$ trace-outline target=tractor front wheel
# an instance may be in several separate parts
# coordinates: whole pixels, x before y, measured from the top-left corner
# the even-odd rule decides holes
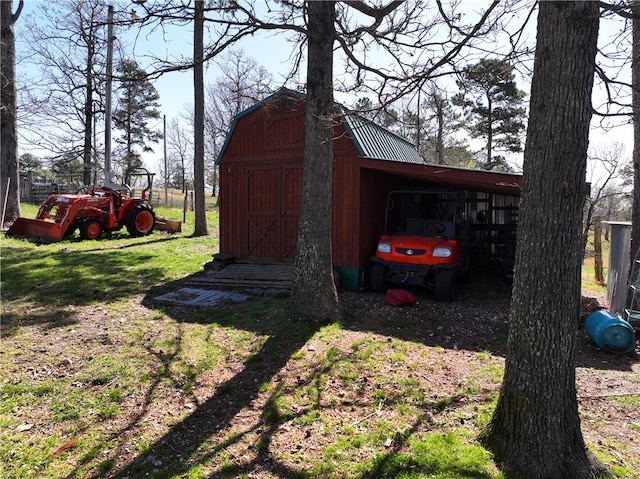
[[[82,239],[89,240],[94,240],[99,238],[102,234],[102,227],[99,221],[92,219],[86,219],[81,223],[80,228],[80,235]]]
[[[132,236],[142,236],[150,234],[153,230],[155,226],[155,215],[151,207],[145,204],[140,204],[135,206],[134,206],[128,214],[125,222],[128,233]]]

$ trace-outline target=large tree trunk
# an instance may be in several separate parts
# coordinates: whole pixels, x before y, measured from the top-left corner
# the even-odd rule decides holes
[[[205,175],[204,158],[205,153],[204,140],[204,76],[203,53],[204,7],[204,0],[195,0],[194,53],[194,157],[195,227],[193,236],[203,236],[207,234],[204,179]]]
[[[333,279],[331,245],[331,229],[333,141],[333,54],[335,10],[335,2],[327,1],[319,2],[311,1],[307,3],[308,9],[308,48],[307,93],[305,125],[305,138],[303,168],[302,202],[291,301],[302,317],[318,321],[334,321],[340,319],[337,294]]]
[[[640,246],[640,2],[632,2],[631,6],[634,15],[632,22],[632,37],[633,41],[632,50],[632,103],[633,125],[633,138],[634,146],[632,156],[633,163],[634,181],[632,216],[631,247],[630,250],[630,271]]]
[[[516,262],[504,379],[496,410],[490,423],[479,438],[494,454],[501,468],[519,478],[561,478],[586,479],[606,472],[587,451],[580,427],[575,379],[575,344],[580,309],[582,246],[581,226],[585,194],[586,164],[594,67],[599,20],[598,4],[594,2],[546,2],[539,3],[537,43],[525,155],[517,241]]]
[[[5,207],[4,223],[11,224],[21,215],[19,187],[19,165],[17,135],[17,107],[15,58],[15,40],[14,25],[18,18],[24,3],[20,1],[18,9],[14,15],[12,1],[0,1],[0,22],[1,26],[0,39],[0,107],[2,113],[0,117],[0,179],[2,183],[0,190],[2,197],[0,203],[4,204],[5,194],[7,199]],[[7,179],[9,183],[7,192],[5,188]]]

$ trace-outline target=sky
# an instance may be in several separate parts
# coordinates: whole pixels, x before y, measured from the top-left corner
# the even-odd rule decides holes
[[[192,56],[193,34],[192,26],[168,27],[165,32],[157,31],[151,34],[145,24],[116,32],[119,42],[123,43],[142,67],[146,66],[153,55],[172,59]],[[242,40],[236,47],[265,67],[273,74],[276,88],[282,85],[284,75],[289,71],[293,46],[282,33],[264,33]],[[160,96],[161,114],[166,115],[167,123],[183,114],[193,103],[193,76],[191,72],[177,72],[166,74],[153,82]],[[607,130],[593,128],[591,139],[592,146],[615,142],[625,143],[625,149],[630,156],[632,133],[631,126]],[[602,43],[610,43],[614,41],[621,26],[620,22],[602,22],[601,27]],[[125,12],[136,10],[140,14],[144,13],[141,8],[128,0],[114,0],[113,4],[116,9]],[[205,83],[212,83],[220,73],[219,65],[210,61],[205,70]],[[40,5],[44,0],[26,0],[23,15],[38,14]],[[470,12],[486,5],[488,1],[478,0],[465,0],[464,4]],[[355,102],[356,97],[336,94],[336,100],[350,107]],[[16,26],[17,46],[20,50],[20,39],[24,23],[19,20]],[[158,159],[146,158],[147,163],[156,163],[162,154],[161,148],[155,148]],[[520,77],[518,83],[519,88],[528,90],[528,85],[525,78]],[[528,32],[531,42],[535,41],[535,31]],[[623,70],[616,73],[624,78],[628,73]],[[304,71],[297,82],[304,84]],[[339,75],[340,64],[336,60],[335,69]],[[291,88],[296,88],[296,84],[287,84]],[[20,63],[17,71],[20,75]]]
[[[193,56],[193,28],[189,25],[177,27],[167,26],[165,32],[159,31],[151,32],[148,27],[134,25],[127,29],[117,29],[115,33],[117,40],[126,50],[131,52],[134,59],[145,69],[153,57],[162,57],[170,60]],[[269,33],[247,38],[240,41],[234,49],[242,49],[261,64],[268,67],[274,76],[283,75],[288,71],[290,47],[281,33]],[[193,103],[193,72],[172,72],[152,81],[160,96],[163,113],[169,117],[179,115],[186,105]],[[48,0],[26,0],[22,15],[38,15],[40,11],[39,6]],[[134,10],[142,14],[143,10],[130,1],[114,0],[113,4],[116,11],[128,12]],[[205,71],[205,82],[213,82],[220,72],[219,67],[215,62],[208,62]],[[17,49],[21,48],[21,35],[26,27],[24,22],[20,20],[16,24],[16,33]]]
[[[116,43],[123,46],[129,52],[142,68],[146,68],[155,56],[169,59],[190,58],[193,54],[193,28],[189,25],[177,27],[168,25],[164,31],[158,30],[152,32],[142,24],[140,26],[134,25],[127,29],[122,28],[115,31]],[[268,68],[277,83],[275,87],[282,86],[283,78],[289,71],[291,46],[282,33],[266,33],[243,39],[233,49],[242,50],[260,64]],[[160,97],[161,115],[166,116],[167,125],[174,118],[181,118],[194,103],[193,82],[193,72],[170,72],[152,81]],[[21,74],[28,73],[26,63],[20,62],[21,52],[27,51],[27,46],[23,42],[26,26],[24,19],[29,15],[41,15],[41,5],[48,0],[26,0],[21,16],[16,25],[16,47],[18,51],[18,61],[17,68],[19,81]],[[141,16],[144,10],[129,0],[115,0],[111,3],[117,12],[130,12],[134,10]],[[205,66],[205,83],[213,83],[220,74],[220,67],[214,60]],[[143,156],[148,167],[153,167],[162,158],[162,146],[158,145],[154,148],[155,154]],[[152,128],[162,128],[163,121],[159,120],[156,125],[150,124]],[[14,10],[18,4],[14,0]]]
[[[143,31],[136,35],[135,26],[126,35],[125,41],[133,48],[135,59],[143,66],[153,54],[168,58],[191,57],[193,53],[193,29],[189,25],[180,27],[167,27],[166,36],[156,32],[150,36]],[[243,39],[232,49],[242,50],[260,64],[268,68],[277,80],[287,73],[290,63],[289,59],[290,47],[285,41],[282,33],[269,33]],[[160,95],[163,111],[168,117],[179,115],[186,105],[193,104],[193,72],[169,72],[153,82]],[[205,65],[205,83],[213,83],[220,74],[220,67],[214,60]]]

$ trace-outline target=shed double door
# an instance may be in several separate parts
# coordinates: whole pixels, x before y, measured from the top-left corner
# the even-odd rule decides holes
[[[246,180],[246,204],[242,227],[243,231],[242,237],[245,242],[247,257],[282,262],[295,259],[301,200],[302,174],[301,164],[288,165],[284,163],[274,165],[245,167],[244,176]]]

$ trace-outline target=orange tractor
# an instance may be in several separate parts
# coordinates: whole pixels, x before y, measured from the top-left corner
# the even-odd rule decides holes
[[[153,174],[141,168],[128,172],[122,188],[114,189],[106,187],[96,188],[82,187],[74,194],[52,194],[41,205],[35,219],[18,218],[5,234],[10,237],[23,238],[42,243],[50,243],[59,241],[79,230],[82,239],[99,239],[103,233],[118,230],[125,226],[130,236],[143,236],[151,233],[155,226],[155,214],[148,201],[152,183]],[[146,176],[147,184],[139,197],[133,197],[132,190],[128,185],[130,178]]]

